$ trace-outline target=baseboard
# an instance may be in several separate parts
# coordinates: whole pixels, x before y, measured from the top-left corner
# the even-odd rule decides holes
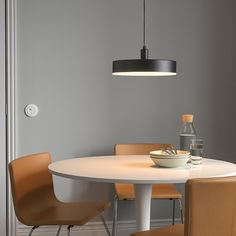
[[[107,235],[101,222],[89,222],[89,223],[83,226],[79,227],[75,226],[71,231],[71,236],[107,236]],[[118,224],[118,236],[127,236],[132,232],[136,231],[136,222],[134,221],[119,221]],[[50,226],[44,226],[40,227],[34,231],[33,236],[55,236],[57,231],[58,227]],[[171,225],[172,222],[171,219],[159,219],[155,220],[151,220],[151,228],[156,228]],[[19,223],[17,226],[17,236],[28,236],[30,229],[30,227],[23,225]],[[61,230],[60,236],[67,236],[66,226],[63,226]],[[112,222],[107,222],[109,228],[110,230],[112,226]],[[176,219],[176,223],[180,223],[180,219]]]

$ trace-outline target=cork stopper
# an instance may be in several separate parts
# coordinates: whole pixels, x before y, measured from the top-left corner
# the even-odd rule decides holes
[[[182,122],[184,123],[188,123],[193,122],[193,115],[191,114],[183,114],[182,117]]]

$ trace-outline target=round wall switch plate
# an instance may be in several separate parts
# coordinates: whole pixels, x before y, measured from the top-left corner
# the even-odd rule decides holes
[[[37,116],[37,115],[39,111],[38,107],[34,104],[29,104],[25,107],[24,111],[25,111],[26,116],[30,117],[34,117]]]

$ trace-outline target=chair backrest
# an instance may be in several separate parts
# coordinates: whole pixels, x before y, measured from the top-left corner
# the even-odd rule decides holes
[[[13,201],[16,214],[17,218],[23,223],[27,225],[31,225],[29,215],[31,211],[37,212],[41,207],[50,204],[50,202],[55,200],[53,188],[52,176],[48,170],[48,166],[51,162],[51,158],[49,153],[39,153],[18,158],[9,163],[9,169],[11,185]]]
[[[171,147],[174,145],[170,144],[150,143],[136,143],[134,144],[116,144],[114,148],[114,151],[115,155],[148,155],[150,151],[158,150],[164,148]]]
[[[222,178],[196,179],[187,181],[186,186],[185,224],[185,236],[236,236],[236,177],[226,177]]]

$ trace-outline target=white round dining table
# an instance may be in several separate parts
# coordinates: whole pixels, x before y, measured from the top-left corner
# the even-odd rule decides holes
[[[135,200],[136,220],[137,230],[146,230],[150,229],[150,215],[152,184],[163,183],[185,183],[187,180],[195,178],[208,178],[230,176],[236,176],[236,165],[232,163],[213,159],[208,159],[204,158],[201,165],[196,165],[186,164],[185,166],[177,168],[163,168],[155,166],[154,164],[148,155],[126,155],[122,156],[103,156],[85,157],[63,160],[51,163],[48,167],[52,174],[63,177],[78,180],[93,181],[107,183],[127,183],[134,184],[135,190]]]

